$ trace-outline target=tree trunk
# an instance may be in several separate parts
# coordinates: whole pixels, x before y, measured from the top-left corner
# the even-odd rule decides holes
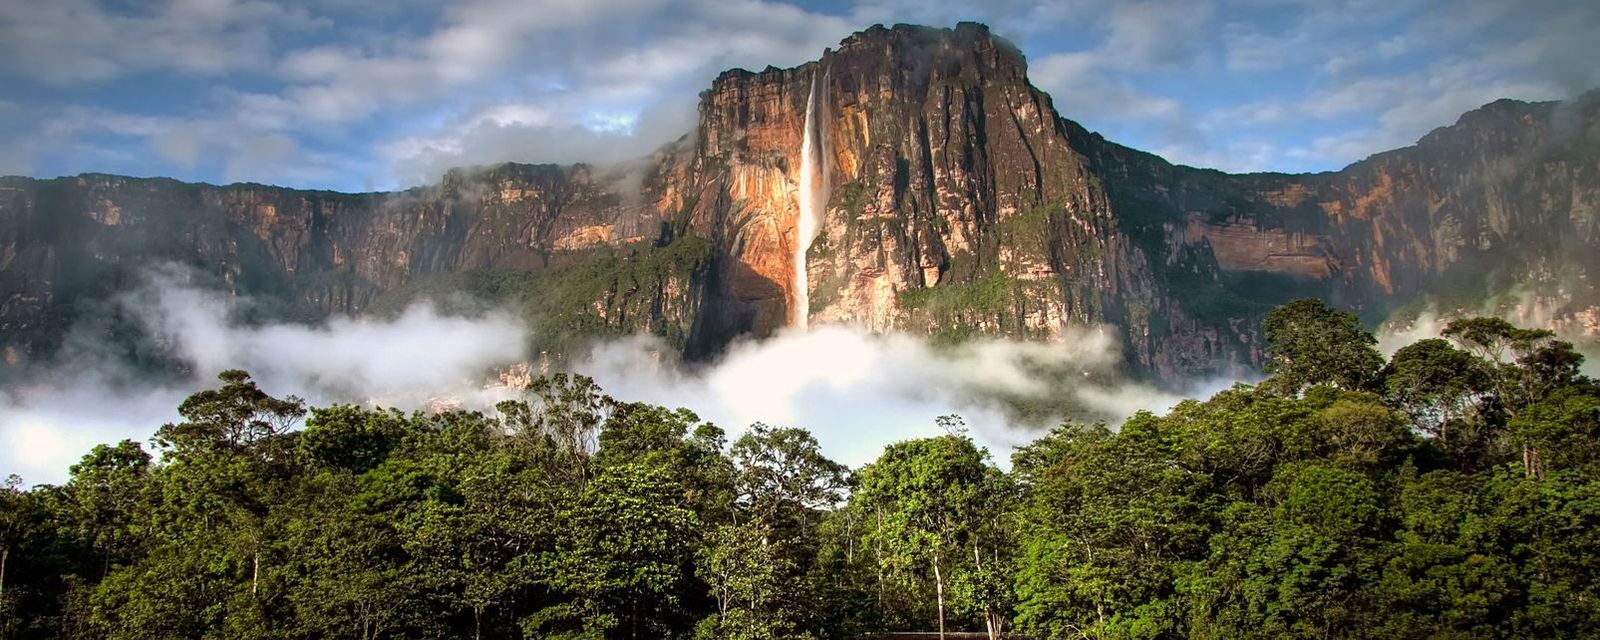
[[[253,553],[252,566],[252,596],[258,596],[259,563],[260,557],[259,546]]]
[[[0,596],[3,596],[4,592],[5,572],[9,554],[9,547],[0,548]]]
[[[936,552],[933,557],[933,568],[936,580],[936,596],[938,612],[939,636],[940,640],[945,640],[945,614],[944,597],[942,575],[940,568],[939,556]]]
[[[993,602],[984,602],[986,629],[989,640],[998,640],[999,635],[999,631],[996,624],[997,615],[993,607]],[[982,576],[982,567],[981,552],[978,545],[974,543],[973,550],[974,568],[978,575]]]

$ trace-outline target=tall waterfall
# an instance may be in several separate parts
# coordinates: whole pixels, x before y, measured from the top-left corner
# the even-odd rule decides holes
[[[805,113],[799,184],[799,210],[794,260],[793,305],[790,310],[790,324],[805,329],[809,326],[809,287],[807,269],[807,253],[818,234],[829,196],[824,146],[825,138],[818,128],[817,102],[819,87],[816,76],[813,75]],[[823,78],[824,89],[828,77],[825,71]]]

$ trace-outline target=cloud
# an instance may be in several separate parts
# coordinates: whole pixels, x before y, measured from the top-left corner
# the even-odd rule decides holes
[[[1109,137],[1149,148],[1188,149],[1204,144],[1192,110],[1181,101],[1140,81],[1145,77],[1178,71],[1191,72],[1211,66],[1217,40],[1206,35],[1213,27],[1214,5],[1210,2],[1179,3],[1148,1],[1131,3],[1109,3],[1084,16],[1103,34],[1092,48],[1050,54],[1035,61],[1030,68],[1030,77],[1037,86],[1051,94],[1062,114],[1104,131]],[[1190,153],[1176,161],[1191,161],[1199,155]]]
[[[1587,376],[1600,376],[1600,326],[1592,324],[1597,310],[1593,308],[1580,310],[1575,314],[1565,307],[1559,296],[1540,295],[1531,287],[1520,287],[1504,294],[1483,302],[1475,308],[1461,307],[1442,309],[1430,301],[1419,311],[1402,311],[1394,313],[1379,326],[1375,334],[1378,350],[1388,358],[1401,348],[1421,340],[1443,337],[1443,332],[1451,320],[1479,316],[1501,318],[1519,327],[1552,329],[1559,338],[1573,343],[1577,351],[1585,357],[1580,371]]]
[[[1594,36],[1600,32],[1600,8],[1592,3],[1573,3],[1566,11],[1559,13],[1551,29],[1534,37],[1532,45],[1536,52],[1533,68],[1546,79],[1563,88],[1569,96],[1576,96],[1600,87],[1600,66],[1594,63],[1600,59],[1600,40]]]
[[[20,389],[0,389],[0,467],[7,475],[15,473],[31,484],[64,482],[70,467],[97,444],[114,443],[124,439],[144,440],[153,434],[158,425],[177,419],[176,408],[186,395],[177,387],[144,387],[129,389],[116,385],[92,372],[87,372],[69,383]]]
[[[653,106],[637,115],[623,113],[610,120],[597,117],[589,123],[572,122],[581,116],[561,116],[539,105],[509,103],[491,105],[465,119],[464,123],[429,135],[400,137],[383,145],[398,180],[411,184],[432,182],[450,168],[515,161],[541,163],[581,162],[605,164],[621,163],[642,158],[663,145],[694,129],[696,112],[693,101],[685,100]]]
[[[115,303],[145,329],[146,348],[164,344],[191,375],[163,379],[123,361],[116,347],[99,342],[92,331],[75,332],[60,358],[27,382],[0,389],[0,466],[33,482],[61,482],[69,466],[96,444],[148,439],[160,424],[177,420],[176,408],[189,393],[214,385],[216,373],[229,368],[247,369],[268,393],[281,396],[295,393],[317,404],[352,402],[419,409],[446,398],[484,408],[509,394],[505,389],[485,386],[495,370],[523,360],[526,328],[507,314],[445,315],[429,305],[414,306],[393,318],[335,318],[319,324],[244,324],[236,318],[250,303],[195,284],[189,272],[167,267],[147,274],[145,283]]]
[[[641,153],[689,131],[682,113],[712,76],[730,66],[794,65],[814,57],[854,29],[849,20],[765,0],[627,0],[528,2],[504,0],[473,0],[379,17],[333,1],[289,8],[258,0],[178,0],[123,12],[89,0],[65,0],[61,3],[12,3],[0,9],[0,32],[27,33],[30,39],[6,38],[0,46],[18,49],[0,71],[65,85],[122,78],[141,72],[205,78],[188,81],[197,87],[129,110],[111,104],[151,90],[130,80],[116,99],[48,110],[57,135],[45,141],[36,131],[13,132],[5,146],[30,152],[6,165],[32,167],[39,151],[71,170],[108,170],[93,164],[88,148],[132,147],[129,159],[148,152],[163,161],[169,173],[319,187],[372,183],[393,187],[433,181],[447,164],[481,164],[505,160],[579,162]],[[479,115],[505,104],[525,105],[551,114],[547,123],[486,123]],[[132,138],[106,144],[99,133]],[[69,126],[60,126],[62,112],[75,112]]]
[[[438,25],[418,42],[409,37],[378,39],[363,46],[321,45],[285,53],[277,73],[290,84],[280,105],[321,123],[358,121],[380,109],[460,95],[463,88],[524,91],[523,100],[597,101],[605,104],[634,100],[657,101],[661,92],[691,80],[689,76],[706,76],[708,67],[716,64],[794,64],[819,55],[824,45],[849,32],[839,19],[811,14],[786,4],[758,0],[667,2],[665,0],[604,0],[599,2],[475,0],[448,6]],[[694,84],[704,84],[706,77],[693,77]]]
[[[0,4],[0,73],[29,95],[29,126],[0,128],[1,168],[17,171],[172,173],[183,179],[246,180],[320,188],[401,187],[434,180],[449,165],[518,161],[591,162],[638,153],[687,132],[681,115],[716,73],[726,68],[797,65],[872,22],[948,25],[958,20],[984,20],[1029,53],[1035,81],[1054,95],[1063,113],[1124,143],[1174,154],[1177,161],[1240,170],[1335,169],[1377,150],[1404,145],[1463,111],[1500,97],[1542,99],[1572,95],[1598,85],[1600,5],[1552,0],[1474,0],[1450,5],[1409,0],[1349,0],[1327,3],[1268,0],[1139,1],[1081,0],[1006,0],[978,5],[943,0],[857,0],[825,8],[772,0],[666,0],[393,2],[371,7],[345,0],[287,3],[264,0],[169,0],[117,7],[107,0],[61,0]],[[48,119],[71,111],[104,113],[122,130],[141,117],[162,131],[104,139],[112,126],[87,126],[49,138],[40,133]],[[541,122],[496,120],[484,116],[509,105],[547,114]],[[1250,106],[1279,109],[1235,119]]]
[[[737,343],[716,364],[687,370],[673,362],[664,346],[649,337],[602,344],[577,366],[617,397],[673,406],[683,405],[737,433],[753,421],[804,427],[816,433],[827,454],[851,465],[869,462],[890,442],[932,434],[935,417],[953,413],[963,415],[976,438],[1003,460],[1014,446],[1026,443],[1063,419],[1118,421],[1138,410],[1166,410],[1181,397],[1113,374],[1120,357],[1108,332],[1086,329],[1046,343],[988,339],[945,349],[905,334],[873,334],[854,326],[822,325],[805,332],[786,331],[770,339]],[[1017,402],[1048,402],[1071,407],[1024,419],[1014,411]]]
[[[271,324],[257,327],[240,324],[232,319],[240,306],[214,291],[194,287],[185,272],[166,271],[153,274],[145,286],[121,301],[136,313],[151,341],[171,345],[176,356],[194,370],[209,375],[228,368],[245,368],[268,386],[294,389],[310,398],[342,399],[414,406],[437,394],[454,392],[478,383],[487,369],[519,362],[526,328],[505,313],[486,313],[474,316],[446,316],[429,305],[413,306],[395,318],[383,319],[335,317],[319,325]]]
[[[480,0],[454,6],[418,47],[408,42],[381,42],[368,48],[322,47],[289,53],[278,70],[292,85],[279,96],[250,95],[252,120],[277,123],[306,120],[331,124],[361,120],[382,110],[410,106],[434,113],[429,124],[388,136],[375,146],[401,185],[431,181],[451,166],[504,162],[607,162],[638,157],[692,130],[694,97],[715,74],[728,67],[796,64],[812,58],[852,30],[843,19],[808,12],[786,4],[756,0],[668,2],[657,0],[614,0],[602,3],[563,2],[552,5]]]
[[[269,2],[250,0],[168,0],[164,2],[134,3],[129,11],[115,11],[91,0],[53,0],[46,2],[0,2],[0,69],[52,84],[103,80],[145,71],[168,71],[190,75],[214,76],[225,72],[255,67],[271,57],[273,31],[311,29],[328,25],[303,10]]]
[[[227,182],[242,181],[284,183],[316,187],[360,169],[349,158],[305,149],[291,133],[253,127],[235,118],[237,114],[195,117],[142,115],[99,108],[71,107],[39,116],[33,130],[13,143],[11,158],[29,162],[35,154],[17,151],[44,151],[90,157],[94,154],[125,154],[117,163],[148,168],[152,156],[182,168],[203,166],[220,168],[217,178]],[[135,153],[141,147],[114,144],[130,141],[149,148],[148,156]],[[144,175],[155,173],[146,169],[132,173]]]
[[[1187,117],[1187,112],[1177,100],[1144,92],[1125,82],[1114,80],[1104,72],[1103,63],[1099,54],[1078,52],[1048,56],[1032,66],[1029,77],[1040,87],[1051,94],[1060,109],[1071,117],[1091,118],[1117,116],[1124,118],[1175,123]]]
[[[1177,67],[1187,67],[1204,61],[1215,41],[1207,37],[1213,8],[1209,2],[1148,2],[1117,3],[1108,17],[1109,32],[1098,51],[1105,65],[1118,69],[1138,71]]]
[[[1287,157],[1324,164],[1348,163],[1382,151],[1414,143],[1430,130],[1453,123],[1461,114],[1503,97],[1514,96],[1530,100],[1556,100],[1564,97],[1564,92],[1555,85],[1503,75],[1505,64],[1480,60],[1454,60],[1438,64],[1424,72],[1356,81],[1339,88],[1311,95],[1303,101],[1298,111],[1314,118],[1337,118],[1351,113],[1376,112],[1372,124],[1314,137],[1308,144],[1288,148]]]
[[[0,391],[0,466],[33,482],[63,482],[68,467],[97,443],[148,439],[159,425],[176,420],[175,408],[190,393],[213,385],[215,373],[231,368],[247,369],[269,394],[302,396],[318,406],[342,401],[418,410],[447,405],[487,410],[515,392],[495,382],[495,374],[527,359],[528,326],[497,310],[451,315],[424,303],[391,318],[335,318],[316,324],[282,323],[250,324],[238,320],[252,302],[199,286],[189,272],[170,267],[151,271],[140,286],[116,302],[144,331],[145,348],[162,347],[190,374],[158,379],[122,360],[116,349],[93,338],[95,331],[78,331],[60,358],[29,381]],[[1004,461],[1011,447],[1028,441],[1063,419],[1116,420],[1142,409],[1165,410],[1180,397],[1118,376],[1120,358],[1111,332],[1086,328],[1049,343],[989,340],[949,347],[904,334],[876,335],[854,327],[820,326],[809,332],[784,332],[771,339],[739,341],[715,362],[684,365],[656,338],[638,337],[601,343],[572,361],[571,369],[593,376],[615,398],[689,408],[738,435],[754,421],[813,429],[828,454],[853,465],[869,461],[889,442],[938,433],[933,418],[954,412],[964,416],[976,437]],[[1225,386],[1225,381],[1195,387],[1201,393]]]

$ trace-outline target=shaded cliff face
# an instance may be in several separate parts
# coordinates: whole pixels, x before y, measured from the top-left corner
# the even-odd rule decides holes
[[[1290,295],[1316,295],[1358,310],[1375,321],[1396,308],[1423,304],[1475,313],[1502,301],[1574,335],[1600,339],[1592,318],[1600,316],[1600,303],[1591,278],[1600,275],[1600,227],[1600,93],[1563,103],[1526,103],[1502,100],[1465,114],[1454,125],[1437,129],[1413,146],[1373,156],[1337,172],[1308,175],[1259,174],[1233,175],[1172,165],[1154,156],[1095,139],[1089,151],[1115,200],[1124,204],[1126,228],[1145,236],[1167,235],[1168,258],[1198,250],[1211,253],[1230,292],[1272,303]]]
[[[520,305],[544,333],[575,337],[650,331],[697,357],[714,354],[738,335],[771,335],[803,311],[812,323],[845,323],[952,339],[996,335],[1049,339],[1077,326],[1104,325],[1116,332],[1132,368],[1162,378],[1228,373],[1259,361],[1258,320],[1273,304],[1314,294],[1377,317],[1419,295],[1458,305],[1524,290],[1556,320],[1581,327],[1600,316],[1592,284],[1600,191],[1600,97],[1562,105],[1495,102],[1405,149],[1384,153],[1334,173],[1232,175],[1183,167],[1104,140],[1056,113],[1049,97],[1029,84],[1023,55],[979,24],[951,29],[874,26],[799,68],[724,72],[701,97],[698,127],[692,134],[625,169],[514,165],[449,173],[438,186],[397,193],[344,194],[241,185],[223,187],[95,175],[50,180],[0,179],[0,347],[12,364],[50,353],[65,327],[92,316],[143,267],[166,261],[191,265],[233,291],[281,303],[279,312],[307,318],[390,308],[421,296],[462,291]],[[799,261],[801,184],[824,184],[816,237]],[[811,102],[813,162],[802,161]]]
[[[189,266],[221,288],[265,302],[264,313],[303,319],[361,311],[414,287],[433,292],[430,282],[462,273],[514,272],[531,280],[570,277],[565,290],[545,293],[575,296],[576,300],[551,300],[551,314],[584,310],[601,327],[685,336],[694,317],[693,280],[706,252],[703,246],[678,238],[638,187],[646,170],[602,172],[585,167],[509,165],[481,171],[452,171],[438,186],[397,193],[351,194],[300,191],[256,185],[215,186],[99,175],[50,180],[0,179],[0,339],[9,364],[46,355],[58,345],[66,327],[118,311],[110,301],[150,268],[169,263]],[[582,267],[602,267],[606,273],[586,273]]]

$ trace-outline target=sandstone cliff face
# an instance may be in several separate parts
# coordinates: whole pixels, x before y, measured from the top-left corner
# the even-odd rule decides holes
[[[1600,301],[1590,279],[1600,268],[1596,214],[1600,207],[1600,93],[1569,102],[1529,104],[1504,99],[1464,115],[1456,124],[1436,130],[1411,147],[1379,154],[1336,172],[1308,175],[1259,174],[1232,175],[1171,165],[1156,157],[1096,139],[1091,155],[1133,228],[1160,228],[1169,235],[1168,256],[1198,249],[1210,251],[1234,292],[1272,302],[1287,292],[1321,296],[1379,317],[1390,309],[1423,297],[1442,306],[1477,311],[1491,299],[1514,293],[1522,304],[1540,308],[1540,320],[1598,338],[1580,319],[1594,315]],[[1271,286],[1261,286],[1263,277],[1275,279]]]
[[[1049,97],[1030,85],[1021,53],[977,24],[954,28],[872,27],[799,68],[724,72],[702,96],[697,131],[627,169],[514,165],[451,172],[436,186],[397,193],[343,194],[248,185],[214,186],[97,175],[52,180],[0,179],[0,345],[12,363],[49,353],[65,328],[127,285],[141,266],[173,261],[195,266],[235,292],[279,300],[305,317],[382,308],[398,299],[457,286],[519,302],[548,329],[581,334],[645,331],[664,336],[694,357],[713,354],[739,335],[771,335],[803,305],[812,323],[844,323],[958,339],[982,334],[1050,339],[1086,325],[1115,326],[1133,368],[1162,378],[1219,373],[1260,358],[1255,326],[1266,309],[1291,297],[1315,294],[1374,315],[1421,295],[1477,299],[1524,287],[1558,323],[1600,317],[1592,284],[1600,197],[1600,97],[1562,105],[1498,101],[1410,147],[1379,155],[1336,173],[1232,175],[1184,167],[1107,141],[1057,114]],[[795,259],[808,100],[815,106],[816,175],[828,188],[816,238],[802,262]],[[804,296],[797,290],[796,269],[806,269]]]
[[[695,347],[709,353],[735,334],[768,335],[782,325],[797,300],[808,298],[811,321],[853,323],[881,331],[908,330],[953,337],[987,334],[1051,338],[1073,327],[1106,324],[1122,327],[1131,361],[1144,370],[1174,373],[1217,360],[1214,339],[1196,338],[1189,362],[1162,350],[1165,339],[1194,328],[1155,284],[1145,252],[1116,228],[1115,211],[1047,97],[1027,82],[1022,54],[980,25],[964,24],[953,30],[876,27],[852,36],[814,62],[792,69],[724,73],[703,96],[691,181],[696,200],[680,202],[715,240],[717,262]],[[826,210],[804,266],[794,261],[805,106],[815,84],[825,183],[831,185]],[[808,296],[791,291],[795,268],[807,268]]]
[[[637,185],[638,180],[622,172],[602,173],[583,167],[508,165],[481,171],[452,171],[439,186],[396,193],[352,194],[300,191],[256,185],[213,186],[99,175],[51,180],[0,179],[0,339],[14,360],[50,351],[66,327],[87,315],[110,312],[106,300],[129,288],[145,269],[167,263],[188,265],[235,293],[270,299],[294,308],[301,317],[364,311],[381,293],[440,274],[479,270],[539,270],[574,262],[583,263],[617,252],[649,253],[671,233],[639,192],[615,189],[616,184]],[[628,282],[596,293],[599,315],[608,307],[659,306],[652,298],[677,298],[667,308],[688,310],[692,284],[684,277],[664,275],[651,283]],[[630,319],[628,329],[650,330],[659,319]],[[672,319],[686,333],[693,311],[684,311]]]

